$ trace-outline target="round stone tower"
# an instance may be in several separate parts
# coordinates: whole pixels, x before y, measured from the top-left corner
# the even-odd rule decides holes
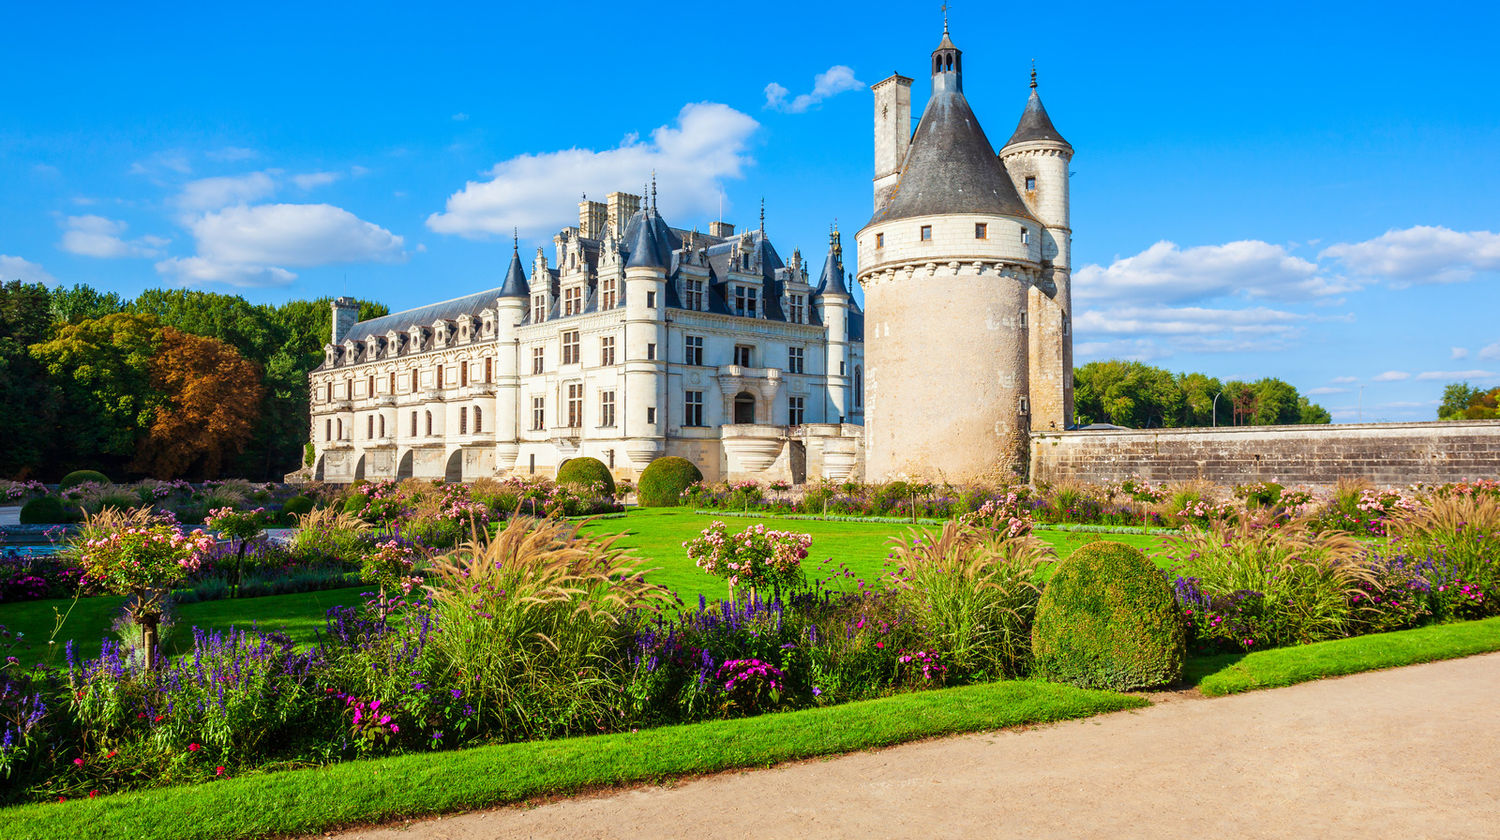
[[[996,479],[1024,473],[1030,412],[1028,298],[1042,270],[1043,225],[1018,193],[963,94],[962,59],[946,28],[930,62],[932,93],[913,135],[903,136],[910,120],[899,111],[910,99],[910,80],[897,74],[875,85],[876,167],[874,216],[857,234],[859,279],[866,297],[866,391],[867,479],[902,477],[954,480]]]

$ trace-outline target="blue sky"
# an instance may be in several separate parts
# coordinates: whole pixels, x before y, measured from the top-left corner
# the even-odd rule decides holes
[[[854,231],[870,214],[870,84],[897,70],[914,77],[918,114],[926,96],[925,59],[942,32],[938,4],[778,5],[569,4],[561,16],[549,4],[422,7],[414,4],[10,4],[0,15],[0,276],[92,285],[127,295],[162,284],[238,292],[257,302],[347,293],[403,308],[499,285],[515,225],[527,253],[575,218],[578,195],[635,189],[657,169],[662,210],[674,225],[703,227],[719,216],[749,226],[764,195],[768,230],[785,257],[798,245],[817,271],[831,221]],[[1074,3],[1026,21],[1013,7],[958,2],[951,11],[954,39],[965,52],[965,89],[993,143],[1004,143],[1023,107],[1033,57],[1051,117],[1074,146],[1073,220],[1078,361],[1119,356],[1226,377],[1280,376],[1316,398],[1340,421],[1430,419],[1446,381],[1500,384],[1500,71],[1491,40],[1500,18],[1493,4],[1257,4],[1252,7]]]

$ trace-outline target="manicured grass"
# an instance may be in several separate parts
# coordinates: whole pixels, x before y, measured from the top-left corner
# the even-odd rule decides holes
[[[1204,695],[1219,696],[1259,689],[1281,687],[1322,678],[1461,657],[1500,650],[1500,617],[1482,620],[1454,623],[1248,653],[1195,658],[1188,662],[1186,681],[1199,687]]]
[[[911,694],[826,708],[609,735],[515,744],[347,763],[320,768],[227,779],[206,784],[9,808],[0,822],[0,840],[38,836],[183,840],[244,838],[317,832],[340,826],[487,807],[597,787],[647,782],[879,747],[931,737],[1076,718],[1148,705],[1140,698],[1037,682],[1003,682]]]

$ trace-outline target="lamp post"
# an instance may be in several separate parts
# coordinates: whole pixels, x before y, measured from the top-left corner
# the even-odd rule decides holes
[[[1219,392],[1214,395],[1213,402],[1213,406],[1211,410],[1212,414],[1212,423],[1213,427],[1217,427],[1217,414],[1216,410],[1217,400],[1222,392]]]

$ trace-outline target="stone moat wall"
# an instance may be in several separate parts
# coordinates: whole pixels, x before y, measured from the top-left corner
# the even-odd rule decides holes
[[[1030,477],[1035,483],[1071,480],[1105,483],[1136,477],[1158,482],[1202,479],[1225,485],[1271,480],[1286,486],[1327,487],[1344,478],[1364,478],[1382,486],[1405,486],[1416,482],[1433,483],[1500,477],[1500,421],[1461,422],[1399,423],[1180,429],[1032,432],[1030,444]]]

